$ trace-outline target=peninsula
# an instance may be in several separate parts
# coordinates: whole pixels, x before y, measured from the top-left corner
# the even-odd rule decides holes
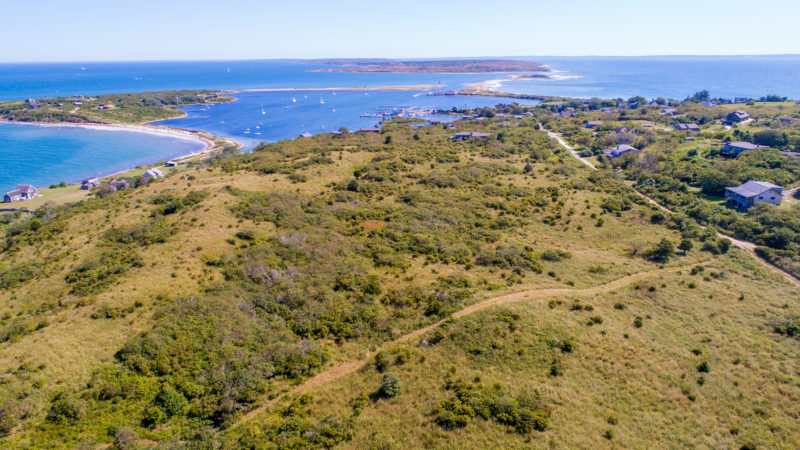
[[[331,65],[342,67],[325,68],[312,70],[312,72],[341,72],[382,73],[496,73],[519,72],[549,72],[548,68],[543,64],[533,61],[498,59],[433,60],[378,60],[372,59],[368,60],[354,59],[337,59],[333,60],[315,60],[310,63]]]

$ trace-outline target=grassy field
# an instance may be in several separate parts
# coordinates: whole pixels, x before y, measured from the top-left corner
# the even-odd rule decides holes
[[[381,134],[324,135],[266,145],[249,154],[222,153],[126,192],[87,198],[72,206],[57,206],[55,189],[34,216],[0,221],[4,236],[0,260],[0,441],[6,448],[171,446],[243,448],[439,448],[732,447],[797,448],[800,376],[793,364],[800,355],[800,342],[786,331],[800,314],[800,291],[736,247],[718,252],[715,241],[702,234],[691,235],[692,249],[660,252],[657,243],[679,244],[695,224],[668,217],[639,197],[611,165],[592,172],[534,126],[550,114],[541,107],[513,128],[499,119],[457,122],[456,131],[485,131],[491,139],[451,143],[451,131],[432,125],[415,132],[403,120],[386,123]],[[70,186],[60,191],[63,199],[76,191]]]

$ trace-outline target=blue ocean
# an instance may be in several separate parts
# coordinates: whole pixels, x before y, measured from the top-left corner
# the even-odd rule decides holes
[[[207,61],[203,62],[167,62],[0,64],[0,100],[176,89],[245,89],[346,87],[442,84],[445,89],[458,89],[471,82],[507,78],[510,74],[414,74],[313,72],[323,66],[294,61]],[[701,89],[708,89],[714,97],[757,97],[774,93],[800,100],[800,56],[737,56],[733,57],[575,57],[529,57],[546,64],[554,71],[552,79],[504,82],[500,90],[524,94],[614,98],[638,95],[682,99]],[[418,107],[422,109],[486,106],[509,101],[492,97],[430,96],[421,91],[338,91],[241,92],[234,103],[186,108],[187,118],[160,122],[165,125],[205,131],[240,141],[249,149],[259,142],[292,138],[306,132],[319,133],[346,127],[350,129],[374,125],[380,118],[370,117],[383,107]],[[175,138],[118,131],[8,124],[0,124],[0,191],[12,188],[18,183],[29,183],[39,186],[115,172],[143,164],[167,159],[197,150],[198,144]]]

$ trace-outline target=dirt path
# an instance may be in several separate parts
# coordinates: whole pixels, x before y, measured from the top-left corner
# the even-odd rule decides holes
[[[528,300],[547,298],[566,295],[591,295],[609,292],[653,275],[682,270],[689,270],[687,266],[640,272],[629,275],[599,286],[581,289],[559,288],[538,289],[516,292],[487,299],[466,307],[445,318],[425,327],[415,330],[383,345],[376,350],[368,352],[365,357],[360,360],[341,362],[307,380],[289,391],[244,414],[239,420],[236,425],[249,421],[288,394],[300,394],[348,375],[354,373],[370,361],[378,351],[389,348],[397,344],[407,342],[421,337],[430,331],[442,325],[445,321],[458,318],[496,306]]]
[[[546,131],[549,137],[557,140],[559,143],[561,145],[569,151],[572,155],[574,157],[592,169],[597,171],[597,167],[592,163],[586,159],[582,157],[557,134],[553,132],[548,131],[541,128],[542,130]]]
[[[758,255],[755,251],[757,245],[751,242],[738,239],[722,233],[717,232],[718,237],[730,240],[732,244],[744,250],[752,256],[768,269],[774,273],[781,275],[788,281],[796,286],[800,286],[798,279],[787,272],[775,266]],[[546,131],[549,137],[555,139],[576,158],[596,171],[597,167],[582,157],[557,134],[541,128],[544,131]],[[638,195],[667,213],[674,214],[674,212],[634,188],[634,192]],[[698,224],[703,230],[707,227]]]

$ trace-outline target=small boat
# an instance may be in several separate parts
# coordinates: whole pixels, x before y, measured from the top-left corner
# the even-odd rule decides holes
[[[261,132],[256,132],[253,134],[257,135],[261,135]]]
[[[261,108],[261,114],[264,115],[266,114],[262,103]]]
[[[297,101],[295,97],[293,97],[292,100],[293,103],[296,103]]]
[[[335,95],[333,96],[337,95],[336,92],[333,92],[332,95]]]
[[[307,99],[307,95],[302,96],[305,98],[303,99]]]
[[[221,124],[225,124],[225,122],[223,121],[218,122]]]
[[[324,100],[321,98],[320,99],[320,104],[325,104]]]
[[[336,111],[336,109],[332,109],[331,112],[335,113]]]
[[[320,128],[324,130],[325,128],[324,124],[323,126],[322,124]]]

